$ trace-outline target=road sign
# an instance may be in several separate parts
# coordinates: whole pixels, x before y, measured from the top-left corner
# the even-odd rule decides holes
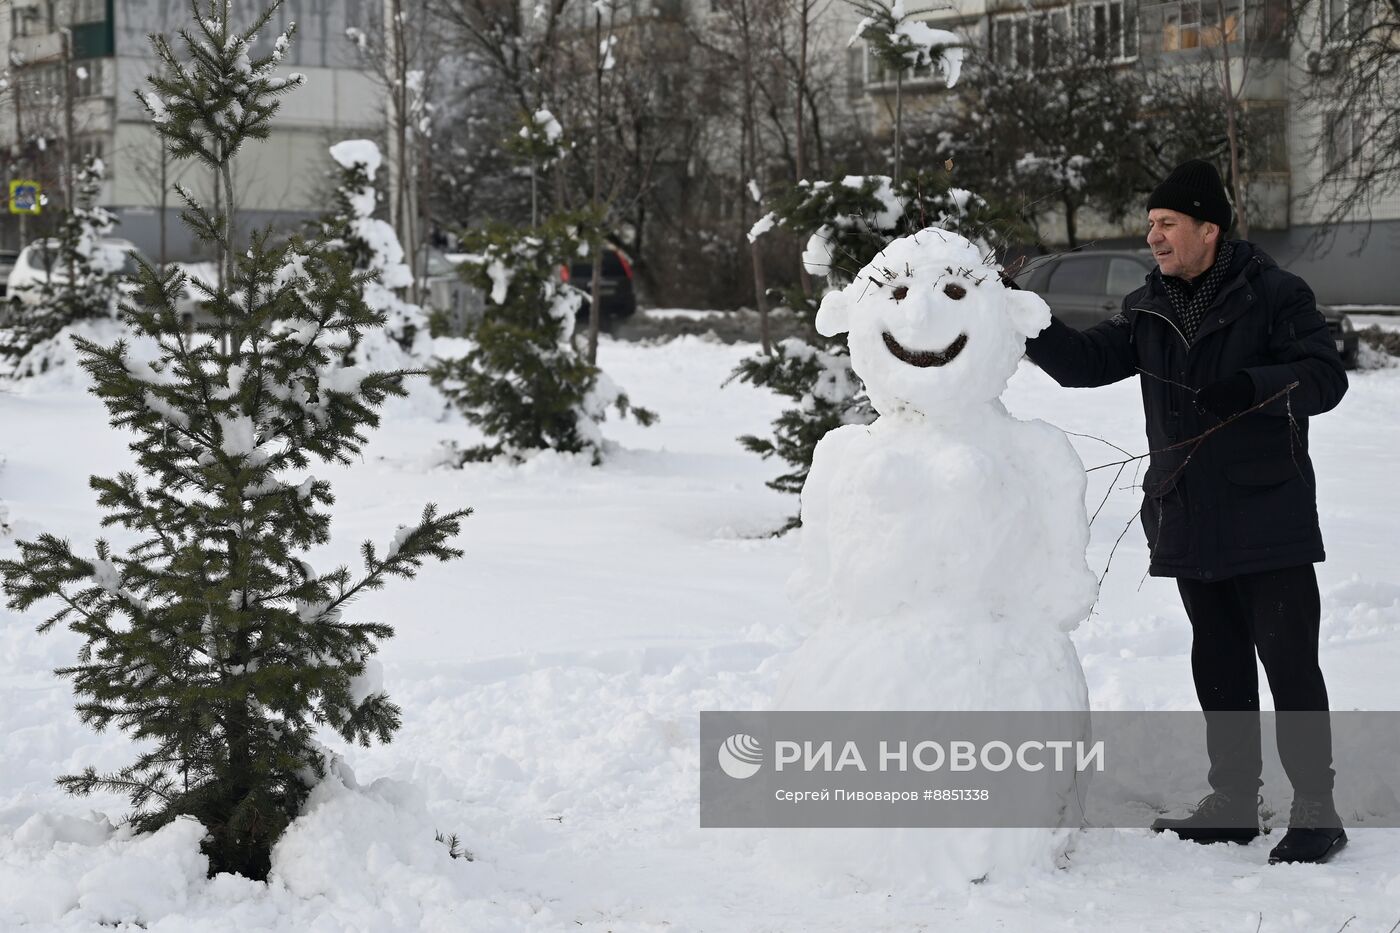
[[[38,182],[26,180],[15,180],[10,182],[9,189],[9,212],[15,214],[27,214],[38,215],[41,210],[41,187]]]

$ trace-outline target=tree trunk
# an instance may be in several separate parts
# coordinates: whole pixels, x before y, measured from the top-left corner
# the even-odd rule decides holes
[[[796,181],[802,181],[806,176],[807,168],[805,160],[804,119],[808,61],[808,39],[810,23],[811,0],[800,0],[798,8],[800,17],[800,41],[798,83],[796,97],[797,109],[796,120],[795,160],[797,177]]]
[[[894,185],[898,186],[900,180],[902,168],[902,68],[896,72],[895,91],[895,102],[893,180]]]
[[[162,271],[166,267],[168,260],[167,235],[168,180],[169,160],[168,151],[162,145],[160,153],[160,191],[158,200],[159,212],[158,222],[159,228],[159,261]]]
[[[595,100],[591,205],[594,215],[594,222],[598,224],[592,244],[593,259],[590,298],[587,352],[587,359],[590,364],[596,365],[601,309],[601,272],[603,241],[601,219],[598,215],[601,195],[601,172],[603,63],[601,11],[595,9]]]
[[[750,243],[750,252],[753,274],[757,308],[759,316],[761,350],[766,355],[772,355],[771,327],[769,318],[763,262],[759,243],[755,241]]]
[[[65,28],[62,32],[63,45],[62,55],[65,132],[64,148],[65,166],[65,206],[71,219],[75,208],[75,171],[76,163],[74,117],[74,101],[72,43],[72,29]],[[66,288],[70,296],[77,291],[76,269],[72,246],[66,250],[68,257],[68,276]]]
[[[1231,184],[1237,218],[1238,235],[1242,238],[1249,238],[1249,228],[1246,204],[1244,200],[1244,187],[1240,172],[1238,127],[1237,112],[1239,102],[1234,88],[1229,47],[1229,34],[1226,30],[1226,13],[1224,0],[1217,0],[1218,17],[1222,55],[1221,87],[1223,91],[1227,122],[1227,138],[1229,147]],[[1221,230],[1222,240],[1226,231]]]

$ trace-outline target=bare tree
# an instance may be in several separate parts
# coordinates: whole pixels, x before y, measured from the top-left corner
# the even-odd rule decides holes
[[[450,40],[455,48],[478,61],[497,78],[499,91],[512,95],[523,113],[533,113],[551,98],[555,85],[562,34],[565,30],[564,16],[569,0],[548,0],[530,9],[518,0],[426,0],[426,8],[451,30]]]
[[[122,161],[128,168],[137,187],[143,191],[148,202],[157,213],[158,237],[157,262],[163,267],[169,260],[167,215],[170,195],[174,185],[180,182],[192,165],[189,161],[175,161],[156,134],[143,137],[143,144],[128,146],[122,153]]]
[[[1313,148],[1320,168],[1302,196],[1315,210],[1323,231],[1347,220],[1369,223],[1375,203],[1400,188],[1400,0],[1293,0],[1290,19],[1302,69],[1293,89],[1302,111],[1314,124]]]
[[[1214,64],[1217,72],[1222,108],[1225,116],[1230,180],[1236,215],[1237,232],[1242,239],[1249,237],[1249,211],[1245,195],[1246,189],[1242,171],[1241,150],[1242,95],[1248,84],[1251,66],[1255,59],[1253,54],[1254,30],[1244,28],[1244,7],[1242,3],[1232,10],[1225,0],[1208,0],[1208,8],[1215,11],[1215,22],[1204,24],[1201,37],[1202,45],[1209,49],[1219,49]],[[1237,79],[1234,66],[1238,60],[1239,74]],[[1238,55],[1232,54],[1232,46],[1237,48]]]
[[[1066,44],[1054,66],[1036,68],[1034,61],[1006,65],[975,56],[954,95],[949,97],[938,127],[910,144],[922,163],[935,165],[951,157],[958,185],[973,190],[1002,207],[1014,209],[1040,240],[1058,239],[1044,229],[1046,222],[1062,221],[1069,248],[1080,246],[1079,217],[1089,207],[1116,221],[1141,202],[1135,188],[1138,177],[1132,157],[1134,141],[1146,135],[1161,139],[1163,132],[1143,133],[1143,86],[1133,70],[1114,65],[1083,44]]]
[[[722,72],[739,75],[737,108],[740,118],[739,135],[737,235],[747,244],[753,282],[755,304],[759,313],[761,350],[766,355],[772,352],[770,326],[762,252],[757,238],[750,240],[748,234],[755,218],[752,208],[760,201],[768,159],[762,144],[759,114],[761,77],[773,72],[783,61],[774,46],[777,35],[777,20],[782,14],[782,7],[774,0],[715,0],[713,17],[700,41],[720,56]],[[736,89],[731,81],[722,85],[732,93]]]

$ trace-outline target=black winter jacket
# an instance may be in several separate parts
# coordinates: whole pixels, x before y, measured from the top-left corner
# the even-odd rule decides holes
[[[1141,518],[1151,552],[1151,575],[1209,580],[1325,560],[1317,515],[1314,470],[1308,454],[1308,417],[1335,408],[1348,387],[1346,372],[1310,288],[1298,277],[1284,271],[1252,243],[1238,241],[1228,274],[1201,322],[1193,344],[1187,345],[1156,269],[1141,288],[1124,298],[1121,314],[1081,333],[1057,320],[1026,345],[1029,357],[1063,386],[1097,387],[1137,375],[1140,379],[1151,460],[1142,480],[1144,499]],[[1221,423],[1215,416],[1196,412],[1194,391],[1241,371],[1254,383],[1254,404],[1279,396],[1259,411],[1246,414],[1196,443],[1192,441]]]

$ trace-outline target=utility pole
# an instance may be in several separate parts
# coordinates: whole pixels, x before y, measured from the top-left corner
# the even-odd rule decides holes
[[[25,88],[17,66],[18,62],[12,57],[10,64],[13,72],[12,89],[15,111],[16,147],[19,154],[19,177],[30,178],[30,171],[27,147],[25,141],[23,122],[23,103],[25,95]],[[28,225],[28,214],[19,213],[19,236],[18,249],[23,249],[28,243],[27,229]]]
[[[75,210],[75,153],[74,104],[75,89],[73,82],[73,35],[70,27],[64,26],[59,29],[62,39],[62,58],[65,130],[64,135],[64,164],[65,208],[71,223]],[[68,274],[67,287],[71,293],[77,289],[77,278],[74,248],[65,248],[68,260]]]
[[[75,185],[74,180],[75,153],[74,104],[75,89],[73,85],[73,37],[71,28],[65,26],[58,29],[63,38],[62,55],[65,135],[64,143],[65,201],[70,212],[74,204]]]

